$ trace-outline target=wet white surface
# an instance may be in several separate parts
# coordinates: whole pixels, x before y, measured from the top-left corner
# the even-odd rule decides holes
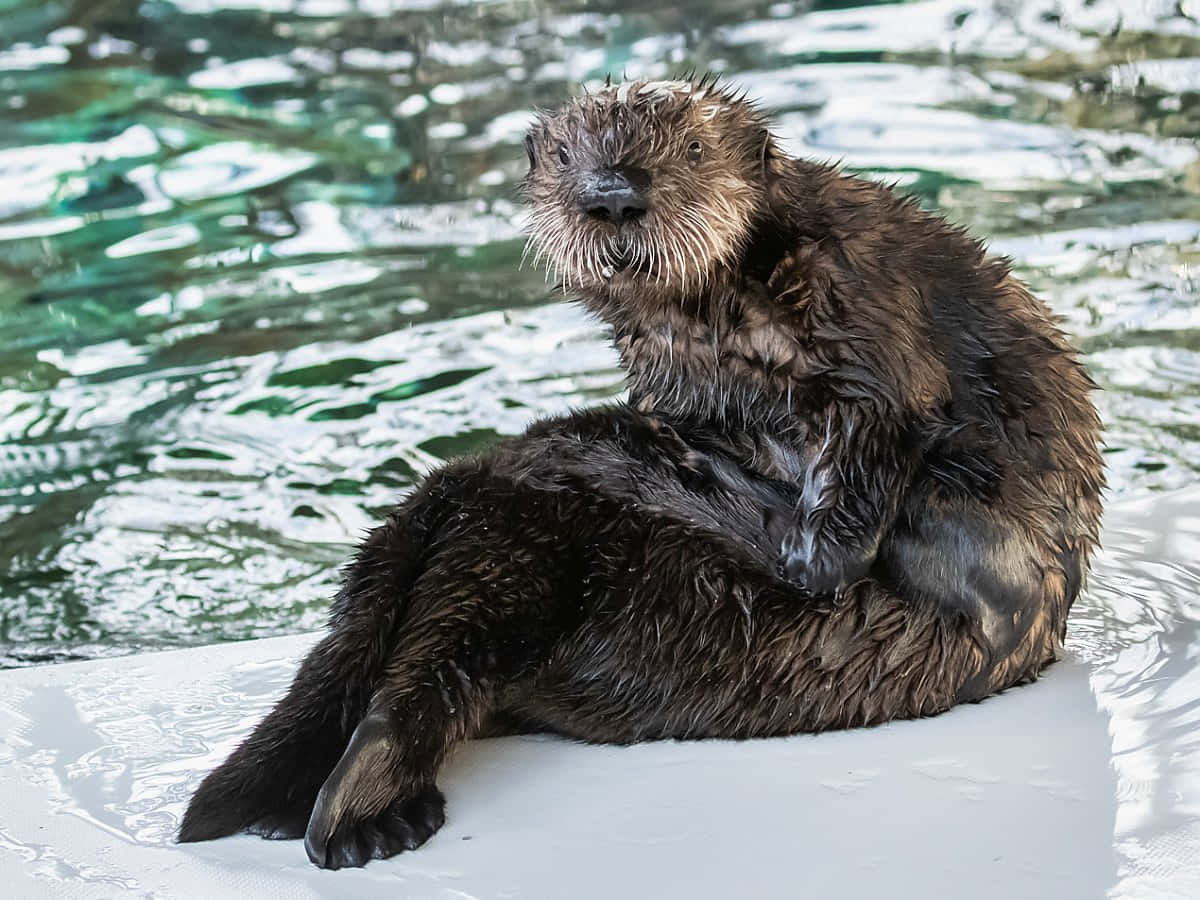
[[[323,872],[309,866],[300,843],[242,837],[179,847],[171,839],[190,791],[279,695],[311,637],[276,639],[111,660],[0,672],[0,879],[5,897],[369,897],[468,898],[993,897],[997,898],[1200,897],[1200,628],[1200,488],[1117,505],[1107,514],[1106,549],[1096,562],[1090,588],[1073,613],[1069,656],[1037,684],[933,719],[842,733],[747,742],[669,742],[622,748],[584,746],[538,736],[472,743],[455,757],[440,780],[449,800],[448,823],[425,848],[354,871]]]

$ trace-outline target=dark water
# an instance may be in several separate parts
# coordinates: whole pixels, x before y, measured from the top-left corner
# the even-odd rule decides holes
[[[582,81],[710,68],[730,74],[777,115],[778,131],[791,149],[893,180],[991,240],[1066,320],[1101,385],[1113,497],[1192,483],[1200,466],[1200,12],[1187,2],[923,2],[893,5],[715,2],[655,10],[651,4],[389,2],[385,0],[0,0],[0,666],[276,634],[317,626],[349,543],[436,461],[523,426],[530,417],[618,394],[622,384],[602,332],[518,263],[523,242],[513,186],[524,170],[520,140],[532,106],[556,104]]]

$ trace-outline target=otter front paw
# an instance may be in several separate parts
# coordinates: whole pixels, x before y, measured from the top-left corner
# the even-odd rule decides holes
[[[372,859],[384,859],[405,851],[416,849],[426,842],[445,822],[445,800],[440,791],[431,785],[410,798],[396,800],[380,814],[364,820],[342,819],[328,833],[322,826],[324,821],[311,823],[305,838],[305,849],[310,860],[320,868],[334,869],[363,866]]]
[[[790,533],[783,541],[777,567],[781,577],[800,586],[813,595],[836,594],[867,575],[872,561],[871,557],[852,548],[842,547],[799,534],[797,542]]]

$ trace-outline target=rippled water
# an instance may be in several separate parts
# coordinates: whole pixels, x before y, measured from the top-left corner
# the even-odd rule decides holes
[[[555,105],[580,83],[614,72],[637,76],[710,68],[737,79],[777,115],[778,132],[790,149],[894,181],[990,239],[1067,321],[1100,385],[1113,496],[1192,483],[1200,466],[1200,12],[1192,2],[922,2],[892,5],[719,2],[655,11],[650,4],[491,3],[447,6],[431,0],[109,0],[105,2],[0,2],[0,665],[291,632],[318,625],[348,544],[435,462],[543,414],[618,394],[622,383],[602,331],[518,264],[522,242],[513,186],[524,170],[520,139],[534,105]]]

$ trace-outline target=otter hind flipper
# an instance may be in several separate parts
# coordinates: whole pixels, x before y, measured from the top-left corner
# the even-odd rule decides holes
[[[343,752],[351,733],[363,715],[391,653],[419,566],[426,530],[420,519],[401,507],[385,524],[373,530],[345,571],[343,586],[334,602],[329,633],[307,654],[288,691],[236,750],[205,778],[192,797],[177,836],[180,842],[204,841],[246,830],[267,838],[298,838],[304,834],[319,789]]]
[[[384,714],[374,713],[364,718],[355,730],[345,751],[319,792],[305,834],[305,849],[311,861],[319,867],[332,869],[361,866],[371,859],[381,859],[421,846],[444,822],[445,799],[435,786],[427,785],[399,798],[394,774],[405,749],[400,743],[400,734]],[[366,810],[382,809],[373,815]]]
[[[204,841],[246,830],[268,837],[300,836],[324,774],[333,766],[345,741],[340,726],[340,686],[325,680],[332,674],[325,664],[331,647],[344,637],[335,633],[323,639],[304,661],[287,694],[258,725],[249,737],[215,770],[206,777],[192,797],[177,836],[180,842]],[[337,687],[339,699],[321,695],[324,683],[326,693]]]

